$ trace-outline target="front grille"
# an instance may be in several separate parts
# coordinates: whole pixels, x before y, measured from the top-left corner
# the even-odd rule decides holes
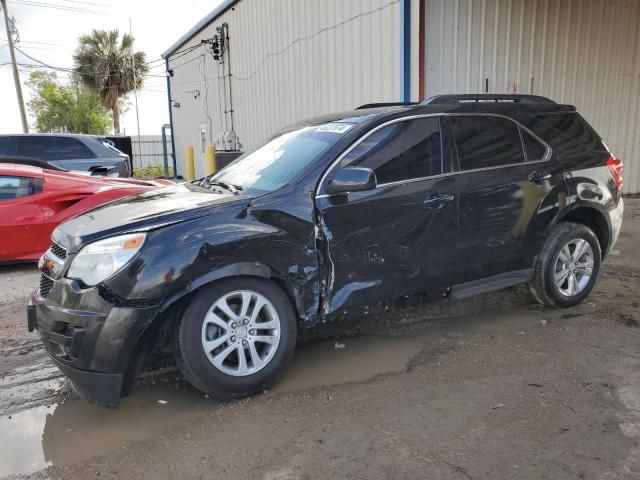
[[[50,247],[50,249],[51,253],[61,260],[65,260],[67,256],[67,252],[66,249],[55,242],[53,242]]]
[[[50,291],[54,283],[52,279],[41,273],[39,289],[39,293],[42,298],[46,298]]]

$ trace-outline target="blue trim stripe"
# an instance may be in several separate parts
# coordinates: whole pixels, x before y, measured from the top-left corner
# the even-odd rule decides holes
[[[401,101],[406,102],[411,101],[411,0],[401,0],[401,75]]]
[[[173,124],[172,101],[170,75],[166,76],[167,87],[168,101],[169,115],[169,119],[171,134],[171,147],[173,162],[173,167],[174,177],[177,177],[177,162],[175,148],[175,138]],[[167,73],[169,70],[169,62],[168,58],[165,58],[165,66]]]

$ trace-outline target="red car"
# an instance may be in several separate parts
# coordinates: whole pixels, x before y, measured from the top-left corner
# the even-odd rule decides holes
[[[29,165],[8,163],[0,163],[0,263],[8,263],[26,261],[37,261],[50,244],[50,234],[57,225],[73,216],[80,214],[112,200],[171,183],[165,180],[147,181],[121,178],[85,176],[57,169],[52,169]]]

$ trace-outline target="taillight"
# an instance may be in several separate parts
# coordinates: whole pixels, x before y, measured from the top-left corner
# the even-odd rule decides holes
[[[624,167],[622,160],[618,159],[612,155],[607,161],[607,166],[617,186],[621,189],[623,186],[623,181],[622,172]]]

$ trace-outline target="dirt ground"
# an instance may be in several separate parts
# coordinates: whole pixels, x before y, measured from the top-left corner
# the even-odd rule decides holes
[[[146,375],[141,387],[116,410],[100,409],[74,397],[67,383],[47,359],[35,335],[27,332],[24,306],[29,292],[37,286],[38,276],[34,266],[0,267],[0,476],[40,479],[132,478],[141,479],[308,479],[312,478],[379,479],[640,479],[640,200],[627,199],[623,231],[617,246],[605,263],[594,292],[585,304],[569,310],[552,310],[535,305],[525,288],[510,289],[455,304],[444,302],[368,318],[335,330],[332,337],[301,344],[286,375],[272,390],[246,400],[217,403],[184,384],[172,368]]]

